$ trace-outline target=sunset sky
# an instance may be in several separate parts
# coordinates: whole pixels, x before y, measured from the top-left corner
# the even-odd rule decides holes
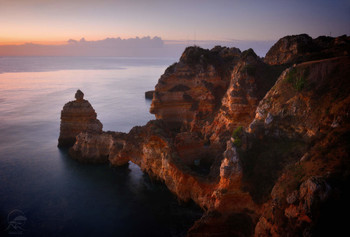
[[[265,1],[241,0],[179,0],[175,1],[159,0],[54,0],[0,0],[0,44],[17,44],[28,42],[53,44],[67,41],[69,39],[79,39],[83,37],[88,40],[97,40],[109,37],[116,37],[127,38],[139,36],[158,36],[165,40],[275,40],[286,35],[303,33],[307,33],[311,36],[328,35],[336,36],[344,34],[350,34],[350,0],[330,0],[326,1],[306,0],[269,0]]]

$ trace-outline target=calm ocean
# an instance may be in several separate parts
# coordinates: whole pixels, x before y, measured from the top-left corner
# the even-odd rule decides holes
[[[105,131],[109,130],[128,132],[133,126],[145,124],[155,117],[149,113],[150,101],[145,100],[143,92],[153,89],[158,79],[168,65],[172,64],[176,59],[94,57],[0,57],[0,236],[8,234],[21,234],[25,236],[183,236],[196,219],[200,218],[202,212],[192,204],[179,204],[175,196],[170,193],[163,184],[152,181],[135,165],[131,164],[127,167],[112,168],[107,165],[95,165],[81,164],[69,158],[66,151],[57,149],[57,139],[59,134],[60,112],[65,103],[72,100],[77,89],[81,89],[96,111]]]

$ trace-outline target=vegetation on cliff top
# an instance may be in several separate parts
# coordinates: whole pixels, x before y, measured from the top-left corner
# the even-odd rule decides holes
[[[286,81],[292,84],[293,88],[299,92],[303,90],[303,89],[306,85],[306,78],[308,77],[309,73],[309,71],[307,67],[305,70],[298,70],[297,68],[293,67],[288,73],[286,76]]]

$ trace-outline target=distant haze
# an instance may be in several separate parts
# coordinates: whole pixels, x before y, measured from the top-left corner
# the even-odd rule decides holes
[[[119,38],[107,38],[103,40],[89,41],[82,38],[79,40],[70,39],[65,44],[57,45],[49,45],[28,43],[19,45],[0,45],[0,56],[107,56],[130,57],[174,57],[178,58],[187,46],[195,45],[210,49],[217,45],[229,47],[235,47],[240,48],[242,51],[252,47],[256,53],[264,57],[269,48],[273,45],[274,41],[245,41],[241,40],[223,41],[183,41],[169,40],[165,41],[158,37],[148,37],[123,39]]]

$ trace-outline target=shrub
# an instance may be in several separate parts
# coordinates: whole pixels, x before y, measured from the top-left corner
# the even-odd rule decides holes
[[[296,68],[292,68],[288,73],[286,76],[286,81],[290,83],[293,83],[295,77],[297,73],[297,72]]]
[[[300,76],[301,77],[297,77],[295,82],[294,84],[294,88],[298,91],[300,92],[304,87],[305,86],[305,82],[306,82],[304,77]]]
[[[295,68],[292,68],[288,73],[286,76],[286,80],[287,82],[292,84],[293,88],[297,90],[299,93],[304,88],[306,84],[306,79],[304,78],[308,77],[309,72],[307,69],[303,71],[299,71]]]
[[[236,128],[233,132],[232,136],[234,139],[234,143],[233,143],[236,147],[240,147],[242,145],[241,136],[242,138],[243,128],[244,127],[240,126]]]

